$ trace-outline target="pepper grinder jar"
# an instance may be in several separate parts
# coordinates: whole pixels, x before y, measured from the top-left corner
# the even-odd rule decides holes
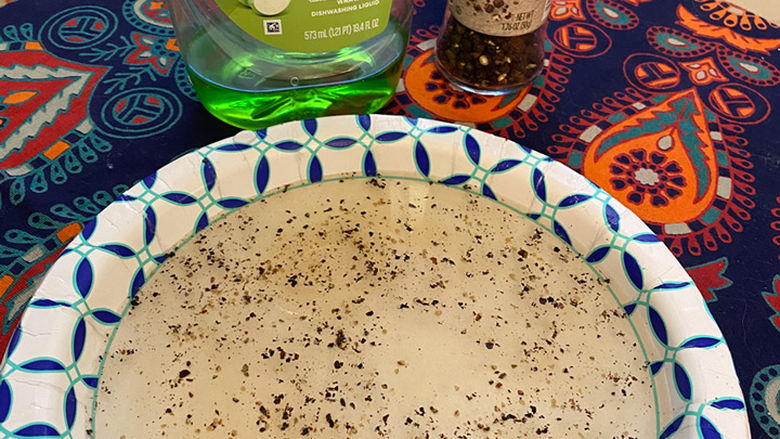
[[[500,95],[519,91],[530,83],[541,71],[544,59],[544,42],[551,0],[448,0],[443,23],[436,45],[436,63],[443,75],[454,84],[468,91],[490,95]]]

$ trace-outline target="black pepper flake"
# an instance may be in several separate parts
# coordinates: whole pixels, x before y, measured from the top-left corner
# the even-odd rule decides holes
[[[522,249],[518,251],[518,255],[522,258],[524,259],[528,257],[528,252],[524,249]]]
[[[347,339],[345,335],[344,334],[343,330],[339,329],[337,332],[335,341],[335,345],[339,348],[343,350],[346,349],[347,345]]]
[[[178,375],[179,377],[180,378],[184,378],[190,375],[191,372],[188,370],[186,369],[184,369],[180,371]]]

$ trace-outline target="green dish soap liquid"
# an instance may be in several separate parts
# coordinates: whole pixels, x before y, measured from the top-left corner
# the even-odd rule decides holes
[[[410,0],[168,0],[179,46],[195,90],[204,107],[221,120],[244,129],[257,129],[287,121],[335,114],[370,113],[382,107],[393,95],[402,71],[409,34],[413,7]]]

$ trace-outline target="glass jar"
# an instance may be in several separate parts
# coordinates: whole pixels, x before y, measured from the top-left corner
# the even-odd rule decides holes
[[[171,13],[178,43],[191,80],[201,102],[212,114],[226,122],[245,129],[256,129],[291,120],[346,113],[371,113],[382,107],[393,95],[402,70],[410,30],[413,7],[409,0],[167,0]]]
[[[490,95],[499,95],[519,91],[530,83],[542,70],[544,59],[544,42],[551,0],[449,0],[442,27],[436,45],[436,63],[443,75],[454,84],[468,91]]]

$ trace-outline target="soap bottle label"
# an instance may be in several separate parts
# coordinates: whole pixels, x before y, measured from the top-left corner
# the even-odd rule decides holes
[[[529,33],[539,28],[545,21],[550,9],[551,0],[449,0],[449,9],[452,15],[463,25],[480,33],[496,36],[515,36]]]
[[[220,9],[235,23],[248,34],[269,45],[286,51],[311,53],[336,50],[357,44],[381,33],[388,24],[392,0],[215,0]]]

